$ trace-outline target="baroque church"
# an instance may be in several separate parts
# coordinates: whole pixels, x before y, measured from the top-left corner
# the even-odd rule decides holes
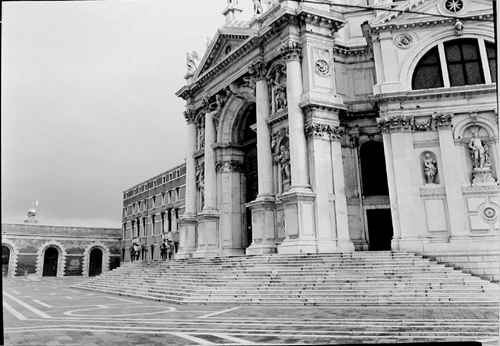
[[[490,255],[491,263],[498,262],[499,220],[497,74],[492,2],[485,0],[424,0],[394,1],[362,0],[308,1],[274,0],[264,4],[254,0],[254,16],[248,21],[239,20],[241,8],[237,0],[228,0],[225,14],[225,25],[218,30],[200,62],[195,54],[187,53],[186,84],[176,94],[187,102],[184,114],[188,126],[185,211],[179,221],[179,251],[175,258],[204,258],[236,255],[321,253],[378,250],[401,250],[436,256],[449,256],[455,263],[459,254],[467,263],[473,256]]]

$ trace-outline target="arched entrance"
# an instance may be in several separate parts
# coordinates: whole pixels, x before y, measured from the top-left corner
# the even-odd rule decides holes
[[[391,250],[391,242],[393,235],[392,220],[390,208],[389,195],[384,150],[383,143],[371,140],[363,144],[360,149],[361,187],[363,198],[363,207],[365,219],[365,233],[370,251],[380,251]]]
[[[103,272],[102,271],[103,253],[101,249],[97,248],[95,248],[91,250],[89,258],[89,276],[94,276],[99,275]]]
[[[7,277],[9,273],[9,269],[10,253],[10,249],[6,246],[2,246],[2,275],[3,277]]]
[[[45,250],[44,256],[43,267],[43,272],[42,276],[47,276],[51,277],[53,276],[57,276],[57,272],[58,260],[59,252],[55,247],[50,247]]]
[[[256,123],[256,115],[255,104],[247,112],[242,131],[243,133],[242,146],[244,158],[244,167],[243,172],[245,175],[245,181],[244,202],[248,203],[256,199],[258,194],[258,174],[257,151],[257,136],[254,127]],[[251,216],[252,214],[250,208],[246,208],[246,238],[248,241],[246,248],[251,244],[252,238],[252,225]]]

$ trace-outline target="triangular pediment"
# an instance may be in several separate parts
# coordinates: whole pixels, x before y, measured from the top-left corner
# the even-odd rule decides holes
[[[491,0],[413,0],[408,2],[404,2],[393,7],[387,12],[370,21],[370,25],[373,27],[384,25],[400,25],[430,21],[452,20],[455,18],[463,18],[482,17],[481,19],[488,20],[482,16],[490,15],[489,19],[492,20],[493,6]],[[453,11],[453,9],[461,8],[457,11]]]
[[[235,51],[251,36],[255,34],[254,30],[243,28],[236,28],[232,27],[230,28],[222,28],[218,30],[207,49],[206,53],[204,55],[196,72],[195,77],[199,76]]]

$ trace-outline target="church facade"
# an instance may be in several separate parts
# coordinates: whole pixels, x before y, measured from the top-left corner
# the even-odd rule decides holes
[[[179,221],[180,247],[177,258],[276,253],[290,254],[377,250],[405,250],[458,261],[469,262],[475,257],[498,262],[499,211],[498,158],[497,67],[491,2],[480,0],[423,0],[404,2],[376,2],[369,8],[354,0],[333,4],[281,0],[273,2],[265,9],[256,1],[255,15],[250,21],[240,22],[238,1],[232,0],[224,11],[227,23],[218,30],[198,65],[195,54],[188,54],[186,84],[176,94],[186,101],[185,116],[188,128],[185,212]]]

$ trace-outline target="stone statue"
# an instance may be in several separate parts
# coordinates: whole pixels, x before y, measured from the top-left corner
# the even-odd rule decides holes
[[[469,147],[471,156],[472,164],[474,169],[480,168],[484,168],[485,164],[490,165],[487,145],[478,137],[478,133],[476,131],[471,139],[469,143]]]
[[[285,145],[281,145],[280,148],[280,152],[278,157],[278,161],[281,165],[281,170],[283,174],[283,180],[285,181],[289,180],[291,175],[290,164],[290,156],[288,148],[287,149]]]
[[[188,70],[188,73],[191,73],[195,71],[197,67],[195,60],[200,60],[198,55],[196,51],[194,51],[191,53],[187,52],[186,55],[186,62]]]
[[[198,134],[197,139],[198,143],[197,147],[199,151],[200,150],[204,148],[204,139],[205,129],[201,126],[197,128]]]
[[[197,186],[200,192],[200,196],[201,202],[200,206],[202,210],[203,209],[204,203],[204,164],[201,164],[197,166],[196,177]]]
[[[461,36],[465,27],[463,23],[457,18],[453,28],[454,31],[456,36]]]
[[[280,81],[284,74],[284,71],[281,69],[274,70],[274,76],[272,80],[271,78],[270,83],[272,87],[272,96],[274,99],[274,106],[273,113],[283,109],[287,107],[286,85],[280,82]]]
[[[255,16],[259,15],[263,13],[263,9],[262,5],[261,0],[253,0],[254,8],[254,14]]]
[[[424,172],[426,179],[426,183],[429,184],[434,184],[436,173],[437,175],[437,162],[427,153],[425,156],[423,163],[424,167]]]
[[[228,1],[228,5],[236,5],[238,4],[238,0],[226,0]]]

